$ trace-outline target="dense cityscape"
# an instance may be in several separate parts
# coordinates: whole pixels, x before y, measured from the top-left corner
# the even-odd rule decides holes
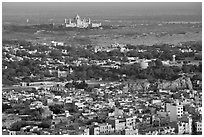
[[[5,135],[185,135],[202,135],[202,40],[198,41],[185,41],[174,44],[158,43],[150,46],[144,45],[135,45],[127,43],[113,42],[109,46],[96,45],[89,39],[77,39],[78,45],[56,39],[48,40],[42,40],[38,36],[35,40],[23,39],[2,39],[2,134]],[[64,24],[60,25],[47,24],[45,25],[28,25],[23,28],[25,31],[37,30],[37,32],[47,31],[51,30],[57,32],[64,30],[68,32],[102,31],[109,28],[102,24],[90,25],[90,18],[87,24],[77,20],[75,25],[70,19],[68,25],[66,18]],[[78,14],[75,19],[80,19]],[[18,26],[14,26],[17,31]],[[22,25],[19,29],[22,30]]]

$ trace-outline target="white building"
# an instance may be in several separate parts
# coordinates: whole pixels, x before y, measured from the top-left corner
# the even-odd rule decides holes
[[[43,107],[43,103],[40,101],[35,101],[30,104],[30,109],[42,108]]]
[[[126,120],[126,127],[131,128],[129,129],[135,128],[136,124],[135,126],[136,122],[136,116],[130,116],[132,117],[127,117]]]
[[[167,103],[166,106],[166,111],[169,112],[170,120],[171,121],[177,121],[178,118],[182,117],[183,113],[184,113],[183,110],[183,105],[179,102],[175,103],[177,104],[173,104]]]
[[[147,61],[145,60],[144,60],[140,62],[140,66],[142,69],[146,69],[149,65]]]
[[[190,115],[189,114],[185,114],[180,118],[178,120],[178,133],[179,135],[184,134],[192,134],[192,119]]]
[[[64,43],[63,42],[51,41],[51,45],[54,46],[64,46]]]
[[[138,129],[127,128],[126,130],[125,128],[125,135],[138,135]]]
[[[198,121],[194,123],[196,123],[196,132],[202,132],[202,122]]]
[[[112,125],[113,127],[113,129],[114,127],[116,131],[124,130],[126,125],[126,120],[123,118],[112,118],[114,119],[109,119],[108,123]]]
[[[111,124],[105,123],[103,124],[98,124],[99,128],[100,135],[101,134],[109,134],[114,132],[114,129]]]
[[[99,135],[100,134],[100,130],[99,126],[95,125],[93,126],[95,127],[90,128],[90,135]]]
[[[65,19],[64,24],[65,22],[65,27],[75,28],[73,27],[82,28],[88,28],[89,27],[94,28],[101,27],[101,23],[92,23],[91,19],[89,18],[87,21],[85,18],[83,19],[80,18],[78,14],[77,14],[75,18],[73,19],[67,19],[69,20]]]

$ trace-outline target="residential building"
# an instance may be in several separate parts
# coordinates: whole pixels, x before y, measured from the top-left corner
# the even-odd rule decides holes
[[[111,124],[105,123],[101,123],[103,124],[98,124],[99,128],[100,135],[101,134],[109,134],[114,132],[114,129]]]
[[[99,126],[95,125],[92,127],[91,127],[89,131],[90,131],[90,135],[99,135],[100,134],[100,130]]]
[[[125,134],[126,135],[138,135],[138,129],[128,128],[127,128],[124,130]]]
[[[125,128],[126,122],[125,118],[109,118],[109,120],[107,122],[113,126],[113,127],[116,131],[120,130],[124,130]]]
[[[196,127],[196,132],[202,132],[202,122],[201,121],[197,121],[196,123],[195,121]]]
[[[126,127],[131,128],[135,128],[136,124],[136,116],[128,116],[130,117],[126,117],[125,121],[126,119]]]
[[[169,112],[170,120],[171,121],[178,121],[176,120],[182,116],[184,112],[183,109],[183,105],[179,102],[178,102],[175,104],[166,103],[166,111]]]
[[[182,115],[182,117],[178,119],[178,134],[192,134],[192,120],[191,115],[187,114],[183,114],[185,115]]]

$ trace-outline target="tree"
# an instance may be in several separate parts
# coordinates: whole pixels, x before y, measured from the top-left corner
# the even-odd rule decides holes
[[[13,107],[10,105],[2,103],[2,112],[6,111],[7,109],[11,109]]]
[[[171,60],[172,58],[172,53],[171,55],[170,50],[165,49],[165,51],[161,54],[160,59],[163,60]]]
[[[199,67],[198,65],[199,72],[202,72],[202,62],[199,62]]]
[[[51,50],[51,52],[49,54],[50,56],[57,59],[61,59],[62,55],[62,51],[61,53],[60,51],[55,49],[56,50]]]
[[[182,67],[182,71],[185,73],[190,73],[191,69],[191,67],[187,65],[183,65]]]
[[[54,114],[60,114],[65,112],[64,109],[65,108],[61,105],[55,104],[57,105],[49,106],[49,107],[51,111],[53,111]]]
[[[50,128],[51,125],[51,121],[49,120],[43,120],[38,126],[42,128]]]
[[[120,103],[117,99],[115,102],[115,106],[118,107],[120,107]]]
[[[161,67],[163,65],[161,60],[159,59],[158,58],[155,62],[155,64],[157,67]]]
[[[127,56],[133,57],[137,57],[138,56],[138,52],[134,51],[136,50],[132,50],[127,52]]]
[[[201,75],[197,74],[195,75],[191,78],[193,81],[196,80],[201,80],[202,82],[202,75],[200,74]]]
[[[75,86],[71,83],[66,83],[65,86],[65,88],[73,88]]]
[[[26,126],[29,125],[25,122],[27,121],[18,121],[14,123],[13,123],[10,128],[11,131],[20,131],[21,128]]]

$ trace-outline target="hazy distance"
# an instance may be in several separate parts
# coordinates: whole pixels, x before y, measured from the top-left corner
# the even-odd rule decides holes
[[[139,2],[122,2],[94,2],[75,2],[77,3],[69,2],[30,2],[2,2],[2,18],[3,22],[20,22],[24,21],[28,18],[35,21],[39,23],[42,22],[46,22],[51,18],[58,22],[63,22],[63,18],[69,18],[75,16],[77,13],[82,16],[89,17],[93,17],[97,19],[120,17],[125,17],[150,16],[164,16],[173,15],[180,16],[178,15],[187,16],[191,16],[195,18],[191,19],[197,21],[202,21],[202,3],[200,2],[143,2],[145,3]]]

